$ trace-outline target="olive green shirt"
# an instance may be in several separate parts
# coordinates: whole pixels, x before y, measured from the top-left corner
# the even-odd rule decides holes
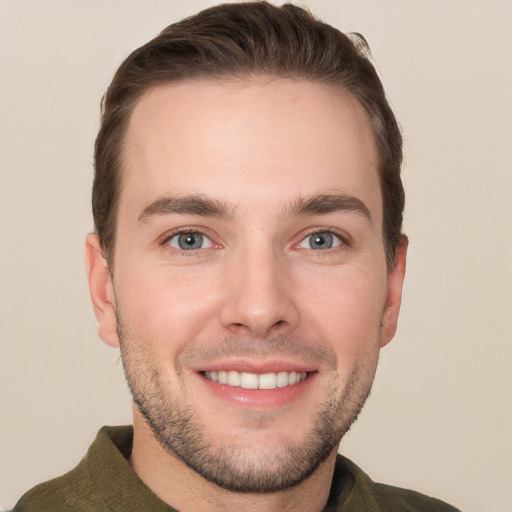
[[[146,512],[176,512],[176,510],[162,501],[141,481],[128,462],[133,440],[133,427],[103,427],[85,456],[75,469],[64,475],[35,487],[24,495],[15,506],[13,512]],[[323,512],[458,512],[455,508],[440,501],[412,491],[375,483],[360,469],[345,457],[338,456],[333,477],[329,499]]]

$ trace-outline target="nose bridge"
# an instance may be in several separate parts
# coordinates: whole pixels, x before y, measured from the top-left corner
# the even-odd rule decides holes
[[[270,332],[294,329],[298,321],[298,310],[294,301],[292,291],[293,285],[288,266],[286,256],[274,248],[271,242],[250,245],[240,248],[231,260],[227,278],[225,302],[222,313],[222,324],[232,331],[241,334],[251,334],[258,337],[267,336]]]

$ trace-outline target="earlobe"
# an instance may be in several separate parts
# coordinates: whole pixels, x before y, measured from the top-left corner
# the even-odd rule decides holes
[[[94,310],[98,323],[98,333],[102,340],[109,345],[115,347],[119,347],[115,310],[114,294],[109,266],[104,258],[98,235],[91,233],[86,237],[85,251],[87,274],[91,298]]]
[[[395,255],[393,267],[388,276],[387,283],[387,297],[382,319],[381,340],[381,348],[390,342],[396,333],[401,302],[403,285],[406,267],[406,259],[408,243],[407,237],[403,235]]]

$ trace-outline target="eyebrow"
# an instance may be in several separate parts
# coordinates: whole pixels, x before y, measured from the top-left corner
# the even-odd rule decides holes
[[[371,223],[372,219],[369,208],[359,199],[353,196],[342,194],[321,194],[305,198],[301,197],[290,204],[285,211],[285,216],[322,215],[338,212],[353,212],[361,214]]]
[[[144,223],[148,221],[153,217],[175,214],[184,215],[194,215],[227,218],[231,217],[233,212],[223,203],[214,199],[209,198],[198,195],[186,195],[182,196],[171,196],[159,199],[153,202],[144,209],[138,218],[138,223]]]
[[[152,217],[176,214],[181,215],[196,215],[208,217],[229,218],[233,215],[235,208],[215,199],[199,195],[184,195],[182,196],[171,196],[158,199],[147,206],[138,217],[138,223],[147,223]],[[340,211],[360,213],[371,222],[372,218],[368,207],[358,198],[344,194],[319,194],[308,197],[300,197],[290,203],[284,210],[283,218],[310,215],[324,215]]]

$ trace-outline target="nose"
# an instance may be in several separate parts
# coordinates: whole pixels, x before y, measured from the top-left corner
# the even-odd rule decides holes
[[[260,252],[248,251],[241,254],[231,260],[226,273],[225,292],[221,315],[221,322],[224,327],[234,334],[264,338],[274,333],[292,333],[299,324],[299,310],[296,303],[294,291],[294,284],[290,269],[285,256],[277,257],[273,250],[269,250]]]

